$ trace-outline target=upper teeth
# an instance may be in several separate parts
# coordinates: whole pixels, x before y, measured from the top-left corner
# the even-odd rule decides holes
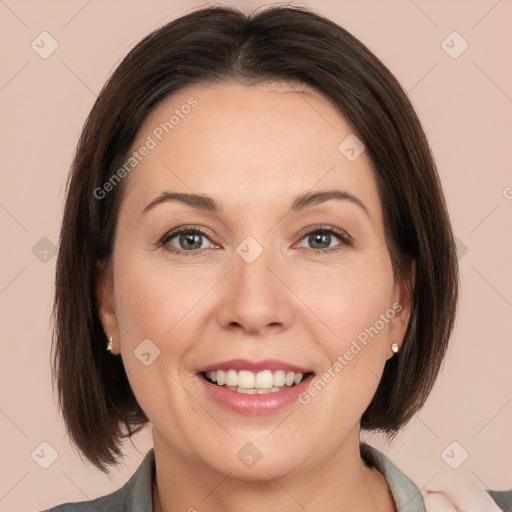
[[[225,371],[224,370],[210,371],[206,372],[206,377],[216,383],[220,386],[225,385],[248,389],[269,389],[274,387],[289,386],[296,385],[300,383],[303,377],[303,373],[296,373],[292,371],[276,370],[278,371],[264,370],[256,373],[246,370],[239,371],[232,369]]]

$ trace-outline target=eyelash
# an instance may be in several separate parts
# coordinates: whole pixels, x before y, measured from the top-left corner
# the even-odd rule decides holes
[[[307,252],[320,253],[328,253],[337,251],[345,247],[353,247],[353,239],[346,233],[331,226],[325,226],[319,225],[303,234],[299,240],[299,242],[309,235],[318,233],[335,235],[341,242],[340,246],[332,248],[320,249],[305,248]],[[203,229],[196,227],[185,227],[166,233],[159,241],[158,246],[162,247],[171,252],[179,255],[192,256],[196,256],[206,249],[197,249],[189,251],[179,250],[168,244],[169,241],[178,235],[185,233],[201,234],[202,235],[209,239],[208,233]]]

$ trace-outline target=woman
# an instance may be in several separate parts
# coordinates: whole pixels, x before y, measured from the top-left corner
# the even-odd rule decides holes
[[[229,7],[200,9],[166,25],[146,37],[123,60],[102,91],[83,130],[70,177],[57,266],[55,309],[54,370],[60,404],[71,439],[88,460],[105,472],[122,456],[122,441],[151,422],[154,446],[129,482],[119,491],[95,501],[58,506],[51,510],[200,510],[279,510],[424,511],[425,503],[418,488],[378,450],[360,441],[360,429],[379,430],[394,436],[423,405],[439,372],[454,322],[458,292],[458,273],[454,241],[439,179],[422,128],[403,90],[385,66],[356,39],[333,22],[302,8],[272,7],[249,16]],[[488,493],[485,504],[499,510]]]

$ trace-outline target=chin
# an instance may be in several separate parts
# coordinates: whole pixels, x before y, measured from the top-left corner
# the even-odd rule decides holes
[[[303,466],[304,461],[311,459],[311,452],[305,444],[299,440],[305,438],[297,436],[297,441],[284,442],[277,435],[275,440],[270,439],[274,433],[269,435],[269,431],[255,433],[251,435],[246,432],[234,439],[226,440],[226,444],[221,444],[217,442],[203,459],[205,464],[215,470],[224,474],[230,474],[230,478],[246,481],[259,482],[269,481],[275,478],[280,478],[296,471]]]

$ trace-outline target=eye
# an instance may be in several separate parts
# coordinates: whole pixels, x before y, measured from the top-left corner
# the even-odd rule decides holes
[[[308,232],[302,237],[301,241],[304,240],[312,246],[310,247],[306,247],[306,249],[316,252],[330,252],[338,250],[344,246],[353,246],[353,239],[346,233],[331,226],[318,226]],[[340,243],[334,245],[334,249],[331,243],[337,239]],[[299,241],[299,246],[304,247],[300,243]]]
[[[180,228],[172,231],[164,235],[160,241],[160,245],[164,247],[169,251],[186,255],[196,255],[209,246],[208,244],[203,245],[206,240],[209,240],[206,232],[199,228]]]
[[[186,256],[199,254],[205,249],[211,247],[212,243],[208,236],[207,232],[199,228],[184,227],[167,233],[160,240],[159,245],[163,247],[171,252]],[[352,238],[346,233],[331,226],[318,226],[310,230],[303,235],[299,243],[294,245],[316,253],[333,252],[345,247],[350,247],[354,244]],[[304,240],[313,247],[305,247],[300,243]],[[333,245],[331,244],[337,239],[340,243]],[[204,243],[209,240],[211,244]]]

